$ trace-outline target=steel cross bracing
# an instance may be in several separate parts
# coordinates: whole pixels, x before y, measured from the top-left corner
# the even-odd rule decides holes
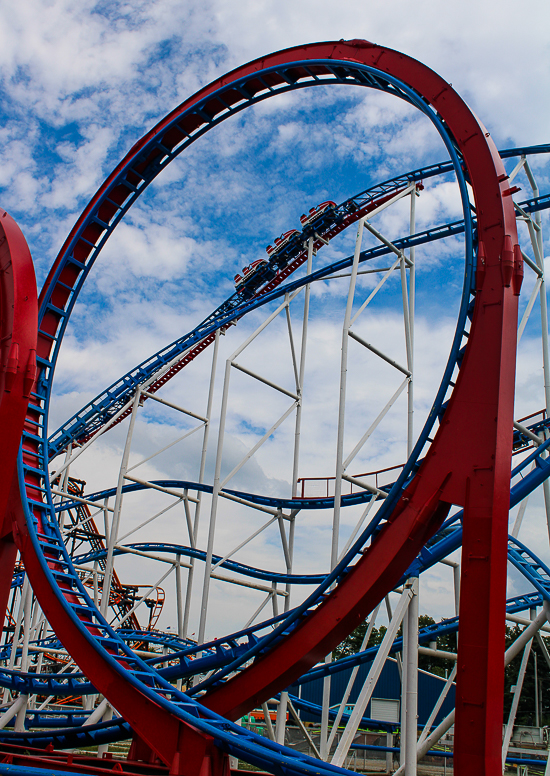
[[[219,317],[204,319],[209,333],[204,337],[203,324],[185,336],[158,353],[127,374],[75,415],[54,433],[48,440],[50,460],[59,454],[71,443],[80,441],[85,444],[101,431],[110,428],[131,413],[131,402],[137,388],[153,383],[148,389],[149,394],[165,383],[164,377],[155,379],[165,369],[170,378],[176,374],[175,366],[185,366],[189,361],[186,355],[182,360],[182,354],[189,350],[195,356],[205,348],[195,351],[193,346],[198,342],[197,349],[206,342],[205,347],[213,342],[216,333],[255,309],[311,283],[328,277],[351,266],[354,258],[350,257],[336,262],[288,284],[275,291],[267,292],[247,303],[243,303],[227,312],[222,305],[219,309]],[[400,250],[405,250],[464,233],[464,221],[460,220],[394,240],[393,244]],[[527,214],[550,208],[550,195],[545,195],[518,203]],[[379,246],[361,252],[359,259],[361,263],[389,254],[391,250],[385,246]],[[81,453],[77,450],[75,457]]]
[[[86,442],[106,424],[112,425],[119,422],[130,413],[131,407],[126,407],[138,386],[148,384],[150,393],[157,390],[214,341],[215,331],[222,329],[257,307],[307,284],[307,277],[294,284],[288,284],[277,293],[270,293],[307,260],[307,241],[313,231],[318,233],[325,239],[330,239],[363,216],[370,207],[407,188],[414,181],[420,181],[452,171],[452,163],[441,163],[409,172],[366,190],[345,201],[327,216],[321,217],[321,224],[311,223],[274,258],[285,265],[272,280],[259,289],[254,300],[243,300],[242,295],[236,293],[231,296],[191,332],[162,349],[125,375],[72,417],[49,438],[49,454],[51,458],[60,453],[69,443],[77,441]],[[464,221],[457,221],[396,240],[394,244],[402,250],[463,233]],[[550,194],[519,203],[523,210],[528,213],[550,208]],[[500,152],[503,157],[548,153],[550,147],[545,145],[520,149],[510,149]],[[311,279],[315,280],[349,267],[353,261],[349,258],[335,263],[312,275]],[[380,246],[360,254],[360,262],[386,255],[391,251],[386,247]],[[321,248],[323,243],[316,238],[315,249]]]
[[[66,677],[60,676],[30,674],[2,669],[0,673],[0,685],[27,694],[52,694],[58,696],[90,694],[98,691],[87,682],[82,682],[83,674],[74,674]],[[208,660],[212,666],[225,664],[233,658],[237,640],[245,635],[245,631],[228,636],[219,642],[199,646],[173,653],[169,656],[172,661],[177,659],[180,663],[162,671],[163,675],[184,676],[202,672],[202,664]],[[320,676],[341,672],[351,666],[356,666],[369,661],[376,654],[377,648],[372,647],[325,666],[313,669],[302,676],[298,683],[303,684],[314,680]],[[438,636],[454,632],[458,629],[458,616],[424,628],[419,630],[419,644],[436,640]],[[541,594],[534,593],[527,596],[517,596],[507,601],[506,609],[508,613],[520,612],[541,604],[542,599]],[[46,717],[54,717],[68,721],[59,723],[70,725],[73,717],[84,714],[84,720],[91,712],[60,709],[56,710],[28,711],[33,717],[44,718],[44,725],[48,724]],[[537,581],[539,577],[538,569],[542,567],[544,575],[548,575],[548,568],[529,551],[525,550],[530,560],[530,570],[526,574],[527,578]],[[198,658],[199,663],[194,665],[195,661],[186,661],[186,657],[208,649],[212,652],[210,658]],[[400,652],[402,648],[402,639],[398,638],[393,641],[390,653]],[[148,660],[149,664],[166,662],[167,655]],[[264,628],[274,621],[268,621],[255,628]],[[545,598],[549,598],[548,588],[545,588]],[[511,548],[517,544],[511,539]],[[249,629],[249,633],[255,629]]]
[[[180,660],[180,665],[159,671],[164,676],[186,676],[195,673],[201,673],[203,665],[210,668],[224,665],[238,656],[233,650],[238,646],[241,653],[250,645],[252,634],[282,619],[282,616],[237,633],[211,644],[196,645],[172,653],[171,658]],[[508,602],[506,611],[515,612],[541,604],[541,596],[550,602],[550,575],[545,564],[515,538],[509,537],[509,558],[540,593],[516,597]],[[0,678],[0,685],[20,690],[25,682],[32,681],[32,692],[43,694],[65,695],[94,692],[94,687],[82,682],[82,674],[65,677],[30,674],[24,676],[20,673],[3,669]],[[444,535],[431,546],[430,551],[423,550],[416,565],[416,574],[424,571],[460,545],[461,531],[457,529],[449,536]],[[375,652],[371,649],[322,668],[314,669],[304,676],[302,681],[310,681],[318,676],[340,671],[347,666],[368,660],[368,656]],[[419,643],[432,640],[429,636],[449,632],[457,628],[458,618],[454,618],[444,623],[425,628],[420,632]],[[327,575],[317,575],[313,577],[300,577],[301,581],[312,583],[318,582]],[[206,653],[210,648],[211,654],[192,661],[186,660],[187,656],[193,656],[198,652]],[[512,488],[511,507],[520,502],[516,489]],[[241,573],[254,575],[258,572],[241,565]],[[147,660],[149,664],[165,662],[166,656]],[[248,637],[248,645],[237,645],[237,638]],[[527,484],[533,489],[539,485],[532,477]],[[399,651],[401,642],[396,640],[391,651]],[[180,554],[191,548],[177,547]],[[155,637],[151,634],[143,633],[152,641]],[[129,631],[127,635],[136,637],[135,631]],[[163,545],[148,545],[159,550]],[[521,493],[523,498],[526,491],[523,487]],[[460,513],[454,519],[460,521]],[[252,643],[257,643],[256,637]]]
[[[544,458],[547,445],[543,445],[513,471],[514,477],[535,461],[537,466],[523,478],[520,483],[512,488],[511,499],[511,506],[515,505],[542,482],[547,475],[548,466]],[[223,567],[251,577],[268,581],[291,582],[295,584],[311,584],[321,582],[325,575],[299,575],[269,572],[253,568],[219,556],[213,556],[212,560]],[[117,545],[114,550],[115,555],[136,551],[141,554],[164,552],[204,560],[206,556],[205,552],[191,547],[163,543],[130,544],[124,547]],[[334,502],[333,498],[319,499],[315,500],[279,499],[273,498],[269,500],[270,505],[278,509],[303,508],[331,508]],[[211,487],[195,483],[171,480],[153,481],[152,484],[172,489],[195,490],[211,491]],[[82,564],[105,557],[106,550],[102,549],[73,558],[75,563]],[[92,494],[87,498],[91,502],[103,500],[107,497],[114,494],[113,490]],[[368,501],[378,497],[374,493],[363,490],[353,501]],[[527,433],[547,427],[549,421],[543,420],[525,427]],[[137,483],[123,487],[124,492],[143,490],[148,486],[144,483]],[[434,556],[436,544],[432,542],[429,549],[425,548],[419,557],[422,559]],[[254,494],[239,492],[239,497],[244,501],[253,504],[256,498]],[[70,509],[72,503],[62,502],[55,509],[61,511]],[[516,437],[519,441],[521,432],[516,430]],[[391,485],[387,485],[386,492],[391,489]],[[454,536],[454,548],[458,545]],[[348,503],[344,498],[343,503]]]
[[[36,468],[35,466],[34,468]],[[53,526],[53,523],[52,524]]]

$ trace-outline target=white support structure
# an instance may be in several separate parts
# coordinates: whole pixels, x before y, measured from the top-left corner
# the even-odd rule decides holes
[[[403,591],[383,639],[349,719],[342,734],[336,751],[331,761],[332,764],[342,767],[350,747],[353,741],[382,670],[411,599],[414,595],[412,587],[408,586]]]
[[[206,460],[211,422],[214,391],[219,350],[220,330],[218,329],[215,336],[214,347],[211,369],[206,412],[206,421],[204,430],[199,471],[199,483],[203,483],[205,474]],[[182,630],[182,636],[187,637],[189,629],[189,622],[194,578],[195,562],[192,558],[188,575]],[[193,534],[191,538],[191,546],[196,547],[198,536],[202,499],[202,491],[197,492],[197,501],[195,509],[193,528]]]
[[[515,722],[516,715],[523,686],[524,679],[528,661],[531,651],[533,639],[530,639],[525,646],[513,693],[513,697],[507,723],[505,728],[502,749],[502,754],[503,768],[507,756]]]
[[[280,695],[280,700],[277,709],[276,729],[275,738],[277,743],[284,745],[285,741],[286,723],[288,700],[288,692],[284,691]]]
[[[365,219],[361,219],[358,223],[357,233],[346,307],[342,332],[342,345],[338,415],[335,482],[334,491],[334,505],[330,562],[330,571],[336,566],[338,558],[342,484],[342,476],[344,472],[344,455],[343,451],[344,445],[345,423],[346,395],[348,360],[349,331],[350,329],[357,276]]]
[[[112,581],[113,567],[113,557],[114,547],[117,542],[120,522],[123,497],[123,490],[124,482],[127,471],[133,433],[135,425],[140,398],[140,389],[138,388],[133,398],[132,411],[123,454],[117,486],[114,509],[111,522],[109,539],[107,547],[107,552],[105,570],[103,581],[100,612],[106,618],[109,606]]]
[[[290,303],[295,299],[299,291],[286,296],[284,302],[278,306],[232,354],[226,361],[221,404],[214,477],[206,552],[206,556],[198,632],[198,643],[204,643],[207,622],[210,585],[215,567],[212,561],[216,530],[217,516],[220,496],[228,496],[233,500],[243,503],[242,499],[222,493],[222,489],[255,454],[289,416],[294,410],[298,410],[301,404],[301,385],[296,385],[296,392],[290,391],[248,368],[236,363],[238,357],[282,312],[286,313],[294,374],[299,376],[291,326],[288,312]],[[293,402],[271,427],[233,468],[222,480],[221,474],[224,445],[225,429],[228,409],[230,380],[232,367],[278,392],[291,398]],[[287,544],[290,554],[286,554],[283,540],[283,551],[288,568],[292,567],[291,561],[293,544],[293,528],[289,533]],[[270,520],[260,529],[255,532],[227,555],[226,559],[244,546],[274,521]],[[253,616],[251,622],[264,607],[267,601],[264,601]],[[302,341],[302,358],[305,359],[305,341]],[[289,587],[285,594],[290,597]],[[293,472],[298,464],[294,463]],[[289,518],[293,522],[295,515]],[[276,600],[274,596],[267,600]],[[309,310],[306,304],[305,313]],[[280,517],[277,511],[276,520]],[[263,511],[273,512],[264,508]],[[309,252],[312,254],[312,245]]]
[[[524,630],[507,650],[504,656],[504,666],[509,665],[512,661],[541,628],[550,618],[550,605],[545,601],[542,611],[536,617]],[[455,710],[453,709],[436,728],[432,733],[423,738],[422,735],[417,743],[416,752],[417,761],[423,757],[446,733],[453,726],[455,719]],[[405,767],[402,763],[393,776],[404,776],[405,772]]]
[[[405,776],[416,776],[417,770],[416,750],[417,742],[418,702],[418,622],[419,606],[418,602],[419,584],[418,577],[407,580],[407,586],[411,592],[411,597],[403,623],[403,669],[401,715],[402,720],[401,751],[401,764],[405,763]]]
[[[353,688],[359,671],[360,666],[355,666],[352,671],[337,712],[328,741],[327,748],[329,752],[339,728],[341,719]],[[378,613],[380,607],[380,603],[371,615],[359,652],[367,648]]]

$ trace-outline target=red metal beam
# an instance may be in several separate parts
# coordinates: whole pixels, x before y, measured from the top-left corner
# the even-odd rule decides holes
[[[431,103],[450,128],[463,154],[473,188],[478,218],[478,235],[483,244],[483,265],[478,268],[478,292],[470,337],[459,377],[441,426],[415,481],[397,509],[392,522],[327,602],[275,650],[210,695],[206,704],[232,717],[285,686],[337,645],[341,635],[368,613],[403,570],[403,559],[417,553],[423,529],[429,535],[438,528],[437,511],[446,502],[464,506],[465,567],[463,575],[455,747],[455,772],[461,776],[501,775],[501,733],[502,727],[507,523],[508,517],[517,319],[517,290],[521,268],[517,251],[516,223],[511,198],[506,196],[506,176],[503,165],[489,134],[450,86],[426,67],[402,54],[375,46],[345,51],[344,43],[334,56],[371,64],[411,85]]]
[[[11,484],[14,477],[17,456],[31,389],[33,385],[36,371],[37,309],[37,293],[34,269],[30,252],[24,236],[12,217],[0,207],[0,427],[2,431],[1,444],[0,489],[0,612],[5,613],[13,575],[16,551],[13,539],[11,521],[6,519],[6,510]],[[3,627],[3,613],[0,619],[0,634]]]

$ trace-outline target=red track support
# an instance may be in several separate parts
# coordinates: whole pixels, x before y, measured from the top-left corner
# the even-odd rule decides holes
[[[468,375],[473,414],[470,428],[477,429],[482,422],[486,433],[470,442],[475,453],[470,459],[471,471],[467,479],[464,505],[456,709],[454,768],[457,774],[501,774],[505,631],[504,603],[506,595],[510,468],[515,372],[515,346],[517,335],[517,300],[503,271],[504,261],[512,259],[511,245],[506,246],[500,264],[497,255],[487,256],[485,277],[479,272],[475,319],[485,318],[485,339],[478,338],[467,353],[468,363],[463,365]]]
[[[511,455],[518,286],[520,281],[521,257],[514,249],[517,241],[514,211],[502,162],[488,134],[451,86],[423,64],[398,52],[362,41],[315,43],[278,52],[237,69],[192,96],[135,145],[92,200],[74,229],[86,222],[100,197],[130,160],[146,166],[160,150],[140,163],[142,148],[172,120],[217,89],[239,79],[248,79],[246,88],[252,94],[265,88],[258,77],[265,69],[316,60],[315,69],[322,70],[324,62],[343,61],[366,64],[407,84],[438,112],[461,150],[474,192],[479,238],[484,247],[477,275],[478,289],[474,317],[464,361],[444,418],[419,472],[370,548],[325,602],[279,645],[205,699],[211,707],[236,718],[287,685],[337,645],[393,587],[429,537],[436,531],[451,503],[464,506],[464,552],[456,732],[456,773],[460,776],[499,776],[502,720],[506,539]],[[12,505],[20,527],[21,550],[33,587],[55,630],[87,676],[131,724],[137,735],[170,767],[173,774],[225,776],[226,759],[212,756],[212,741],[151,702],[107,665],[100,650],[92,650],[48,584],[28,538],[19,504]],[[44,316],[39,343],[41,357],[48,357],[60,317],[54,308]],[[56,287],[56,308],[65,304],[79,271],[66,268],[62,286]],[[87,260],[93,234],[76,247],[79,261]],[[169,148],[194,128],[183,123],[182,132],[166,139]],[[56,261],[44,288],[55,285]],[[285,79],[272,70],[269,76],[271,84]],[[224,107],[213,98],[211,108],[214,114]],[[30,479],[28,487],[34,498],[40,498]],[[300,65],[292,66],[298,77],[304,72]],[[235,103],[243,96],[235,90]],[[30,423],[37,421],[29,411]]]
[[[455,390],[436,438],[414,483],[399,504],[390,525],[330,599],[271,655],[266,655],[221,688],[212,692],[207,704],[216,710],[236,718],[244,708],[284,687],[333,648],[352,624],[367,615],[381,597],[382,588],[417,542],[420,534],[432,535],[439,523],[437,516],[446,502],[464,506],[464,556],[455,744],[455,772],[461,776],[496,776],[502,774],[501,755],[506,569],[506,549],[514,395],[518,289],[522,267],[515,247],[517,240],[515,216],[503,164],[488,134],[453,89],[425,66],[397,52],[361,42],[335,45],[333,57],[364,62],[401,79],[422,94],[446,121],[463,154],[472,184],[478,216],[478,236],[483,245],[477,275],[479,289],[469,343]],[[307,47],[307,55],[312,57],[321,44]]]
[[[2,430],[0,478],[0,612],[5,612],[13,575],[16,549],[13,539],[11,520],[6,520],[6,509],[10,490],[15,471],[16,460],[29,399],[36,373],[37,307],[37,289],[32,258],[23,234],[11,216],[0,208],[0,426]],[[0,634],[3,626],[3,618],[0,622]]]

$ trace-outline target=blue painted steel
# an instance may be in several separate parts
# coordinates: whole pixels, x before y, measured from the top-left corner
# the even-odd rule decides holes
[[[510,756],[506,758],[506,763],[511,764],[540,766],[541,768],[546,766],[546,758],[537,759],[531,758],[526,758]],[[400,753],[400,748],[396,747],[392,747],[352,743],[349,749],[382,752],[389,752]],[[434,749],[428,751],[425,756],[448,758],[453,758],[455,754],[451,751],[444,751],[440,749]]]
[[[23,766],[11,764],[0,763],[0,774],[5,774],[9,776],[82,776],[82,771],[78,772],[71,770],[66,770],[65,767],[61,768],[42,768],[29,766],[27,765]]]
[[[56,749],[73,748],[78,748],[110,743],[129,738],[132,733],[130,726],[123,719],[116,719],[87,726],[80,726],[69,729],[65,729],[45,731],[26,731],[16,732],[0,730],[0,742],[39,748],[45,748],[51,745]]]
[[[231,570],[251,578],[268,581],[307,585],[319,585],[325,578],[326,574],[298,575],[267,571],[229,560],[219,564],[221,567]],[[134,549],[143,552],[160,552],[180,555],[205,561],[207,552],[183,545],[163,543],[148,543],[132,544],[116,548],[113,554],[118,555],[125,554],[125,549],[130,550]],[[89,552],[85,555],[80,555],[73,558],[73,562],[80,565],[106,557],[107,549]],[[217,563],[222,560],[222,556],[212,555],[212,562]]]
[[[332,508],[334,502],[332,497],[326,498],[303,498],[286,499],[274,497],[270,497],[224,488],[222,492],[242,498],[254,504],[286,509],[309,509]],[[180,488],[200,491],[206,493],[212,493],[212,485],[179,480],[154,480],[153,483],[166,488]],[[362,503],[371,499],[373,494],[363,492],[355,494],[349,494],[342,496],[342,505],[352,505]],[[116,488],[110,488],[105,490],[87,495],[87,499],[94,502],[113,496],[116,492]],[[55,505],[55,511],[64,511],[78,506],[78,502],[68,500]],[[134,483],[123,486],[123,494],[143,490],[145,486],[140,483]],[[380,489],[389,489],[391,484]]]
[[[322,279],[351,266],[354,257],[347,257],[301,278],[283,285],[273,291],[243,302],[235,293],[193,330],[164,348],[119,379],[63,424],[48,440],[50,459],[60,454],[69,443],[93,434],[112,419],[130,400],[137,387],[156,375],[170,362],[217,330],[226,326],[250,312],[307,284]],[[463,219],[393,240],[394,245],[401,250],[417,247],[442,239],[463,234],[465,229]],[[550,195],[543,195],[537,198],[526,200],[519,205],[527,212],[534,212],[550,208]],[[369,261],[389,254],[391,249],[381,245],[361,252],[359,262]]]
[[[170,659],[180,659],[179,665],[170,666],[158,672],[165,678],[171,679],[189,676],[218,668],[246,653],[247,648],[259,642],[254,634],[284,619],[283,615],[209,644],[198,646],[193,644],[171,655]],[[82,681],[84,675],[53,676],[30,674],[0,669],[0,685],[14,691],[61,696],[88,694],[97,692],[91,683]],[[522,544],[511,538],[509,548],[510,558],[535,586],[546,598],[549,594],[550,572],[544,571],[546,567]],[[425,570],[460,545],[461,532],[458,527],[449,535],[444,535],[448,524],[459,521],[461,512],[456,514],[446,522],[431,546],[424,549],[418,559],[415,574]],[[320,670],[322,674],[338,672],[345,669],[349,663],[356,665],[368,661],[374,653],[374,648],[329,665],[329,670],[315,668],[303,678],[303,682],[312,681]],[[453,632],[459,627],[457,617],[422,630],[419,637],[420,643],[430,642],[444,633]],[[204,560],[205,553],[178,545],[149,544],[130,545],[143,551],[154,550],[182,554]],[[529,473],[520,483],[520,491],[516,485],[511,492],[511,507],[540,484],[539,469]],[[541,603],[541,595],[527,594],[508,601],[508,611],[520,611]],[[270,580],[287,581],[287,575],[270,574],[235,562],[230,568],[243,574]],[[160,636],[144,632],[140,635],[128,630],[123,633],[127,640],[146,639],[160,643],[175,642],[175,637]],[[549,444],[550,440],[538,448],[514,469],[513,474],[517,475],[532,462],[541,459]],[[104,553],[90,553],[74,559],[77,563],[82,563],[102,557]],[[299,578],[305,583],[321,583],[327,575],[310,575]],[[193,483],[175,481],[161,482],[164,487],[193,487]],[[145,661],[150,665],[167,661],[165,655]],[[401,651],[401,639],[393,644],[392,652]],[[199,659],[191,660],[197,651],[208,654]],[[248,644],[237,645],[237,639],[248,637]],[[107,492],[101,492],[91,498],[102,499]],[[137,484],[128,487],[139,490],[145,486]],[[519,548],[524,555],[517,561]],[[66,503],[56,508],[68,508]]]
[[[185,660],[200,650],[196,644],[170,655],[171,659],[179,659],[181,664],[163,669],[159,672],[165,678],[179,678],[226,665],[228,661],[237,657],[237,639],[247,635],[249,642],[253,633],[272,625],[274,621],[284,619],[281,616],[200,648],[203,653],[211,649],[211,653],[198,660]],[[0,673],[0,685],[16,692],[63,696],[89,694],[96,691],[91,683],[83,681],[83,674],[53,676],[30,674],[2,669]],[[516,612],[541,604],[543,596],[550,601],[550,573],[544,564],[520,542],[510,539],[509,550],[510,559],[541,593],[519,596],[508,602],[507,610]],[[417,571],[423,571],[460,545],[461,529],[457,529],[449,536],[445,536],[421,554],[421,564]],[[376,651],[371,649],[332,664],[327,672],[324,668],[314,669],[302,679],[306,682],[313,680],[321,670],[321,675],[338,672],[345,669],[348,664],[356,665],[368,661]],[[445,633],[454,632],[458,624],[457,617],[442,623],[422,629],[419,637],[420,643],[428,642]],[[517,486],[511,491],[511,507],[539,484],[537,470],[521,481],[521,495],[517,495]],[[177,545],[153,545],[138,545],[142,549],[153,549],[191,555],[203,559],[205,554]],[[128,630],[123,635],[129,640],[139,638],[161,643],[174,642],[176,637],[145,632],[137,634]],[[547,444],[535,451],[514,470],[514,475],[525,468],[534,460],[541,459]],[[237,563],[240,573],[253,575],[256,570]],[[147,661],[149,665],[166,661],[166,656],[158,656]],[[325,575],[313,575],[305,578],[308,582],[324,580]],[[77,562],[83,562],[100,556],[93,552],[89,557],[79,557]],[[393,644],[392,652],[401,651],[401,639]],[[242,654],[248,645],[239,645],[238,652]],[[455,515],[452,520],[460,519]],[[5,659],[10,655],[6,652]]]
[[[289,698],[296,709],[311,715],[320,719],[322,706],[289,693]],[[364,716],[361,721],[360,726],[363,728],[368,728],[390,732],[394,732],[400,726],[396,724],[374,719]],[[329,708],[329,719],[334,720],[337,715],[337,710]],[[344,724],[349,720],[350,716],[348,713],[344,712],[341,717],[341,723]]]

